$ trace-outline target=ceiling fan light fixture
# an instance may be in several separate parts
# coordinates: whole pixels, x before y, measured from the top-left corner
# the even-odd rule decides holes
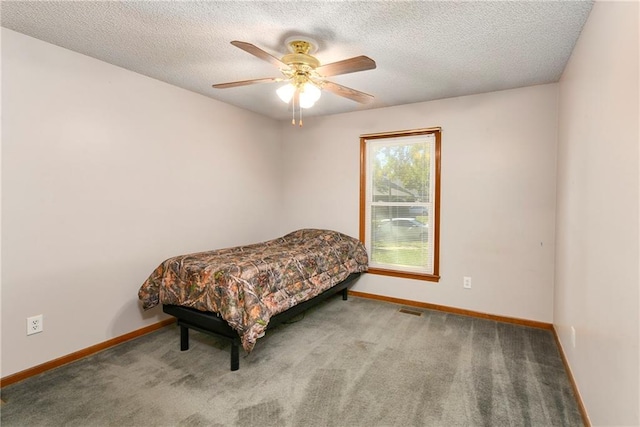
[[[309,82],[299,86],[299,90],[293,83],[289,83],[276,90],[276,93],[281,100],[285,103],[290,103],[297,89],[299,93],[299,103],[301,108],[310,108],[318,101],[321,96],[321,90],[315,85]]]
[[[302,87],[300,94],[300,107],[305,108],[310,108],[320,99],[321,95],[321,91],[318,87],[311,83],[307,81]]]
[[[289,83],[285,85],[276,90],[276,92],[278,96],[283,102],[288,104],[291,100],[292,99],[295,92],[295,88],[296,87]]]

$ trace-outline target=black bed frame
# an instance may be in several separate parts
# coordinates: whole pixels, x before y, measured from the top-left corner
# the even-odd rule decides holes
[[[189,328],[208,334],[231,341],[231,371],[239,370],[239,359],[240,337],[236,331],[231,328],[225,320],[216,313],[199,311],[195,309],[173,305],[163,305],[163,311],[177,318],[177,323],[180,327],[180,347],[181,351],[189,350]],[[313,298],[298,304],[283,312],[271,317],[267,329],[271,329],[325,300],[338,292],[342,292],[342,299],[347,301],[348,293],[348,287],[361,273],[352,273],[343,281]]]

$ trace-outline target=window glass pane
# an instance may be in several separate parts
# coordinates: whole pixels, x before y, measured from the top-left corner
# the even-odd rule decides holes
[[[426,266],[430,265],[429,232],[428,224],[420,220],[422,216],[416,215],[406,216],[410,211],[425,208],[421,206],[373,206],[372,210],[370,243],[372,242],[370,253],[371,264],[383,266],[388,265],[409,267],[413,269],[424,270]]]
[[[373,189],[372,193],[373,201],[400,202],[429,202],[429,191],[431,184],[431,158],[434,139],[433,135],[423,135],[418,137],[393,138],[370,141],[371,147],[369,160]]]

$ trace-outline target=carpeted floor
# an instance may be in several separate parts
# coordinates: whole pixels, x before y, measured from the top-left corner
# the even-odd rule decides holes
[[[419,316],[399,312],[400,306],[351,296],[347,302],[337,296],[308,311],[296,322],[280,326],[261,338],[251,354],[241,356],[240,371],[229,371],[229,343],[191,331],[191,350],[179,352],[179,329],[171,326],[79,361],[2,389],[1,421],[3,426],[166,426],[574,426],[582,426],[578,408],[551,331],[542,330],[426,310]]]

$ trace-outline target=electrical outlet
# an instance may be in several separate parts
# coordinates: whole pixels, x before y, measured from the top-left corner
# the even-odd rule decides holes
[[[43,332],[43,316],[41,313],[40,315],[29,317],[27,319],[27,335],[30,335],[38,333]]]
[[[571,338],[572,348],[575,348],[576,346],[576,332],[574,327],[572,325],[571,327]]]
[[[471,277],[465,276],[463,279],[463,287],[466,289],[471,289]]]

